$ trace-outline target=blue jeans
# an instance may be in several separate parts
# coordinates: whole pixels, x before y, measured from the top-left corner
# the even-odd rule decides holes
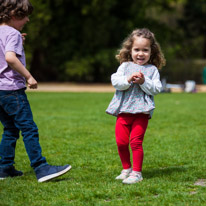
[[[34,121],[33,122],[33,117],[29,102],[25,93],[25,89],[21,89],[14,91],[4,91],[0,90],[0,120],[3,125],[4,129],[0,146],[0,167],[5,167],[12,166],[14,163],[16,142],[19,138],[19,132],[21,132],[26,150],[30,160],[31,165],[34,169],[47,163],[45,157],[42,156],[41,151],[41,147],[39,143],[39,136],[38,129]]]

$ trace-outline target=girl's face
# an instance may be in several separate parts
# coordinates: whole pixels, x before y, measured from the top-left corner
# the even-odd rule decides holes
[[[142,37],[134,37],[134,39],[131,51],[131,55],[133,62],[139,65],[143,65],[147,64],[149,60],[151,55],[151,51],[150,40]]]

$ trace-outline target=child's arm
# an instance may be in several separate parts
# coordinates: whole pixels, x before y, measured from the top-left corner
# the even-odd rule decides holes
[[[156,69],[153,75],[152,79],[149,78],[145,76],[145,80],[143,84],[140,84],[141,89],[147,94],[150,95],[154,96],[155,95],[161,92],[162,88],[162,85],[160,80],[160,76],[158,70]]]
[[[28,85],[29,88],[36,89],[37,87],[37,82],[30,73],[19,60],[16,56],[16,53],[14,52],[6,52],[6,53],[5,57],[6,61],[10,67],[19,73],[24,77],[25,77],[26,81],[27,81]]]
[[[122,63],[119,67],[116,73],[112,74],[111,79],[112,84],[116,90],[124,90],[128,89],[131,85],[132,84],[128,81],[128,77],[124,75],[124,71],[126,64],[127,63]]]

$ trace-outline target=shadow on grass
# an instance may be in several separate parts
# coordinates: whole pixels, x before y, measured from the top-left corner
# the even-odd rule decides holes
[[[72,177],[68,178],[70,177],[66,178],[61,178],[61,176],[57,177],[48,181],[49,182],[56,182],[67,181],[71,181],[74,179]]]
[[[169,166],[167,167],[158,168],[152,169],[145,169],[143,173],[144,173],[144,176],[148,179],[156,177],[169,176],[173,173],[180,173],[185,172],[190,169],[192,169],[187,167],[181,166]]]

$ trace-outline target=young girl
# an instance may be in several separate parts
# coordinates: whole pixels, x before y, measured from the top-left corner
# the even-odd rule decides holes
[[[134,30],[126,39],[123,43],[122,49],[116,57],[120,61],[120,65],[116,73],[112,74],[111,78],[112,84],[115,88],[116,92],[106,111],[109,114],[117,116],[116,126],[115,130],[116,140],[119,155],[122,163],[123,169],[120,175],[115,178],[120,179],[124,182],[122,183],[131,184],[136,183],[143,180],[142,174],[143,152],[143,148],[142,146],[144,135],[147,129],[148,121],[151,117],[155,108],[153,96],[161,92],[162,86],[160,80],[160,76],[157,68],[160,68],[165,65],[165,60],[159,45],[156,40],[153,33],[149,30],[145,28]],[[131,163],[130,158],[129,143],[131,147],[133,158],[133,169]]]

